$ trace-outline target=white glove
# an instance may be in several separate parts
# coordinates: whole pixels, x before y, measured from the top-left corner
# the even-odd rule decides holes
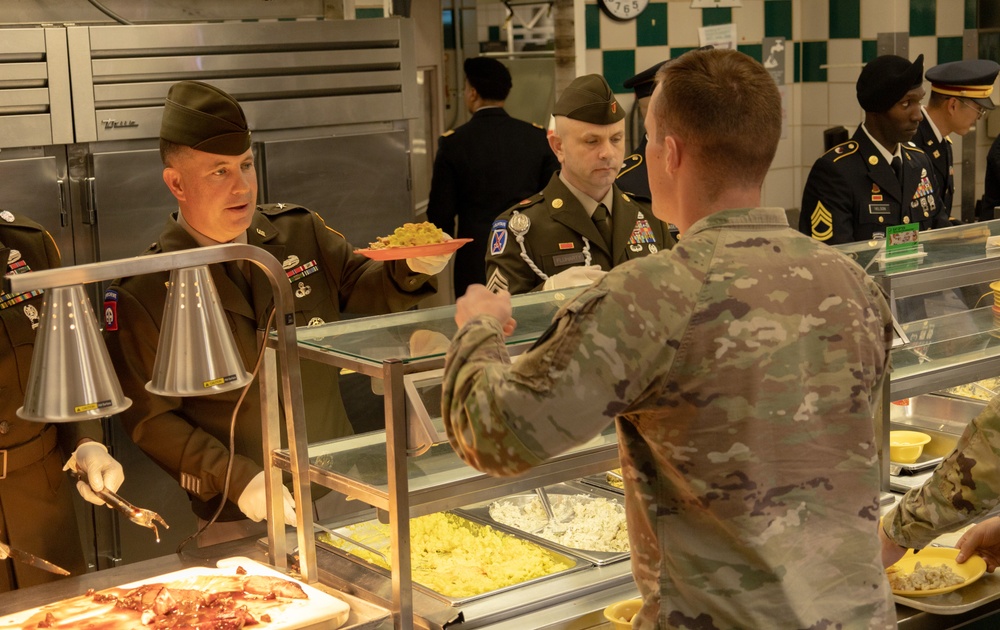
[[[445,269],[453,254],[449,253],[439,255],[410,258],[405,259],[408,266],[413,272],[431,275],[436,275]]]
[[[406,262],[408,266],[413,272],[431,275],[436,275],[445,269],[453,254],[453,253],[430,256],[407,258]],[[451,240],[451,236],[445,233],[444,240]]]
[[[261,471],[252,479],[238,499],[237,504],[241,511],[251,520],[257,522],[266,519],[267,515],[266,494],[266,478],[265,471]],[[297,520],[295,512],[295,504],[291,494],[286,487],[282,486],[283,510],[286,523],[293,526],[297,524]]]
[[[575,266],[568,269],[548,278],[543,285],[543,290],[547,291],[591,284],[599,279],[608,272],[601,270],[600,265],[593,265],[589,266]]]
[[[80,495],[87,501],[96,505],[105,505],[105,501],[94,492],[106,489],[115,493],[124,481],[123,468],[119,462],[109,455],[107,447],[99,442],[90,441],[78,446],[64,466],[62,470],[78,470],[87,476],[89,484],[82,481],[77,481],[77,489]]]

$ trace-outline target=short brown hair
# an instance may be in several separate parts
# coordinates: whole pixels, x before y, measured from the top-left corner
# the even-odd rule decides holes
[[[166,166],[173,166],[170,162],[171,157],[186,146],[162,139],[159,140],[159,151],[162,163]]]
[[[743,53],[731,50],[692,50],[661,67],[656,76],[661,89],[652,114],[656,121],[656,129],[661,136],[672,135],[679,137],[705,167],[703,175],[709,190],[721,190],[733,184],[756,185],[762,183],[775,154],[781,133],[782,111],[781,98],[775,82],[761,64]]]

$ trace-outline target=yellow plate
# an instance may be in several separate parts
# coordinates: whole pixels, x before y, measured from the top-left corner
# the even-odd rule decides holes
[[[986,561],[978,555],[974,555],[961,564],[957,563],[956,559],[959,550],[955,548],[941,547],[928,547],[923,549],[916,556],[911,549],[896,563],[887,569],[887,574],[896,571],[906,574],[914,571],[916,563],[920,562],[923,567],[939,565],[946,565],[959,576],[965,578],[964,582],[946,587],[924,590],[903,591],[893,589],[892,594],[909,597],[923,597],[946,593],[953,591],[968,585],[979,579],[986,571]]]

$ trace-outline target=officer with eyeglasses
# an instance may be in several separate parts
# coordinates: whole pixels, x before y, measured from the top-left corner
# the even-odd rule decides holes
[[[990,97],[1000,68],[1000,64],[990,60],[964,60],[936,65],[925,72],[925,78],[931,83],[931,93],[927,104],[923,108],[924,118],[911,141],[929,156],[942,186],[940,192],[945,211],[950,217],[955,188],[954,184],[953,149],[950,133],[965,136],[987,112],[995,107]]]

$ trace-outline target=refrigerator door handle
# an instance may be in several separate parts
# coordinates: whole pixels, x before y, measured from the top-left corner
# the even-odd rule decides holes
[[[67,227],[69,224],[69,213],[66,205],[65,192],[64,188],[66,183],[63,178],[59,178],[56,180],[58,192],[58,206],[60,209],[60,227]]]
[[[96,179],[93,177],[86,177],[81,179],[82,193],[83,200],[85,207],[82,219],[84,224],[92,225],[96,225],[97,220],[96,213]]]

